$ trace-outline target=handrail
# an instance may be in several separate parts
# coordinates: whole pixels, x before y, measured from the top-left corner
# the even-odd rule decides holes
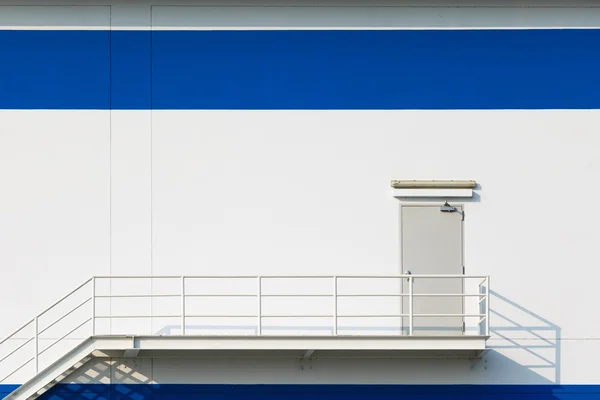
[[[92,278],[99,279],[180,279],[183,277],[187,279],[254,279],[258,278],[271,279],[316,279],[337,278],[350,279],[354,278],[365,279],[393,278],[406,279],[410,277],[417,278],[454,278],[459,279],[463,278],[482,279],[489,278],[485,275],[472,275],[450,274],[406,274],[402,275],[299,275],[295,276],[291,275],[205,275],[187,275],[183,276],[161,275],[152,276],[146,275],[137,276],[131,275],[95,276]]]
[[[83,287],[94,279],[94,277],[91,277],[83,283],[78,286],[66,295],[62,297],[62,298],[58,300],[50,306],[40,313],[39,312],[38,317],[42,316],[44,314],[49,311],[57,305],[69,297]]]
[[[83,326],[92,319],[90,317],[83,322],[78,325],[67,333],[62,336],[51,344],[42,350],[38,352],[38,356],[44,353],[51,348],[74,332]]]
[[[33,318],[29,320],[20,327],[4,338],[5,339],[0,340],[0,345],[1,345],[8,340],[14,336],[19,332],[21,331],[34,322],[36,317]]]
[[[83,325],[79,325],[76,329],[71,331],[57,340],[49,346],[41,351],[39,349],[39,336],[76,311],[89,302],[89,298],[53,321],[44,329],[40,329],[39,324],[39,319],[55,307],[63,302],[95,279],[92,277],[87,280],[53,303],[17,329],[12,332],[0,341],[0,347],[16,336],[17,334],[33,324],[34,326],[34,336],[26,339],[25,343],[19,345],[0,360],[2,362],[19,351],[32,341],[34,342],[35,348],[34,356],[30,358],[17,368],[12,370],[8,375],[0,378],[0,383],[4,381],[33,361],[35,362],[35,368],[36,374],[39,370],[39,356],[72,333]]]
[[[70,315],[92,300],[92,298],[87,298],[87,299],[74,308],[69,311],[58,319],[54,321],[49,325],[43,329],[38,332],[38,336],[45,332]]]
[[[15,349],[0,359],[0,363],[1,362],[8,358],[16,352],[32,341],[35,338],[30,338],[20,345]]]
[[[85,282],[74,289],[66,295],[65,295],[48,307],[31,319],[24,323],[21,327],[14,331],[10,334],[0,341],[0,345],[25,328],[31,323],[35,322],[36,318],[40,317],[49,311],[57,305],[69,297],[91,281],[92,281],[93,277],[85,281]]]
[[[291,318],[300,320],[310,318],[327,318],[332,320],[319,329],[329,329],[329,336],[348,336],[347,325],[340,326],[339,322],[354,318],[365,319],[365,326],[378,326],[377,318],[400,318],[401,330],[393,335],[423,335],[415,321],[421,318],[476,318],[479,335],[489,336],[490,298],[490,276],[472,275],[422,274],[404,275],[310,275],[306,276],[262,275],[229,276],[223,275],[189,276],[96,276],[89,278],[0,341],[0,347],[9,343],[16,343],[1,355],[0,367],[13,356],[26,363],[11,368],[8,375],[0,376],[0,384],[33,361],[36,373],[40,371],[40,356],[51,357],[63,348],[49,352],[59,343],[72,339],[71,335],[86,325],[91,324],[91,330],[85,337],[97,335],[96,321],[155,319],[160,318],[179,319],[178,323],[170,326],[180,329],[179,333],[166,333],[185,335],[191,330],[186,326],[191,318],[255,318],[254,331],[257,336],[268,335],[267,329],[273,328],[265,323],[273,318]],[[147,314],[128,312],[126,307],[118,307],[116,314],[111,307],[107,313],[97,313],[97,302],[118,299],[125,302],[153,298],[180,298],[178,304],[155,314],[152,306]],[[414,289],[416,280],[420,283],[422,279],[477,279],[470,288],[477,289],[477,293],[465,291],[452,293],[452,290],[436,293],[429,293]],[[97,286],[99,280],[119,281],[132,279],[169,281],[168,289],[158,293],[127,291],[113,294],[114,286]],[[440,300],[462,298],[462,314],[455,309],[448,313],[421,312],[416,308],[423,297]],[[213,279],[234,280],[255,280],[250,287],[244,286],[240,293],[231,292],[231,286],[223,291],[188,286],[196,281]],[[235,310],[194,308],[194,303],[203,304],[207,301],[236,297],[257,299],[244,301],[245,308]],[[312,298],[316,303],[331,298],[331,303],[317,310],[293,309],[277,306],[270,311],[266,305],[270,304],[266,299],[276,303],[287,301],[303,304],[302,298]],[[292,291],[274,287],[274,283],[266,284],[270,281],[306,280]],[[311,279],[315,282],[325,280],[330,282],[327,289],[320,287],[312,293],[302,290]],[[379,298],[387,304],[403,305],[400,310],[372,307],[369,302]],[[358,289],[355,283],[349,287],[339,282],[351,282],[356,280],[371,281],[373,287],[368,290]],[[340,307],[353,297],[369,312]],[[44,318],[44,327],[39,326],[41,317],[61,304],[61,314],[51,319]],[[394,279],[393,287],[381,288],[374,279]],[[55,330],[57,337],[39,337],[62,321],[68,321]],[[32,342],[35,346],[33,357],[21,355]],[[34,329],[34,335],[16,335],[32,325]],[[40,349],[40,341],[52,340],[51,344]],[[175,287],[170,280],[180,281]],[[91,312],[85,311],[91,302]],[[72,298],[77,293],[86,295]],[[248,301],[257,305],[248,307]],[[467,310],[465,306],[469,301],[471,305]],[[139,334],[139,330],[126,334]]]
[[[32,357],[26,360],[26,361],[16,368],[9,374],[2,378],[0,381],[1,382],[5,381],[7,379],[26,366],[29,363],[35,359],[35,357]]]

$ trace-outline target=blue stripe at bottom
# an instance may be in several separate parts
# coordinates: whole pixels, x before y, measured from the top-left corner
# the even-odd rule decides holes
[[[97,400],[196,400],[318,400],[369,400],[373,399],[384,400],[400,399],[423,400],[492,400],[515,399],[542,400],[585,400],[600,399],[600,385],[311,385],[216,385],[194,384],[58,384],[39,399],[58,400],[92,399]],[[6,395],[17,387],[9,385],[0,386],[0,394]]]
[[[18,388],[18,385],[12,385],[4,384],[0,384],[0,399],[2,399],[17,388]]]

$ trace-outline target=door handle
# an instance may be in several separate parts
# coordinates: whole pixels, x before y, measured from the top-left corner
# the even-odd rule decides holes
[[[412,275],[412,272],[409,270],[408,269],[405,273],[405,275]],[[410,281],[410,278],[407,278],[407,281]]]

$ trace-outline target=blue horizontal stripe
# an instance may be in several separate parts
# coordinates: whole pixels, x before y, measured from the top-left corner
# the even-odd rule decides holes
[[[111,109],[149,109],[151,105],[151,31],[112,31],[111,36]]]
[[[0,109],[108,109],[110,105],[110,34],[102,31],[0,31]]]
[[[425,385],[251,385],[160,384],[159,384],[59,384],[40,397],[41,400],[73,400],[77,399],[114,400],[223,400],[228,399],[237,400],[397,400],[409,398],[413,400],[506,400],[510,399],[545,400],[596,400],[600,398],[600,385]]]
[[[12,392],[13,391],[17,389],[19,385],[7,384],[0,384],[0,399],[2,399]]]
[[[154,32],[152,40],[153,74],[153,107],[159,109],[554,109],[558,108],[575,109],[600,108],[600,30],[525,30],[441,31],[192,31]]]
[[[600,400],[600,385],[412,385],[283,385],[278,384],[260,385],[151,384],[58,384],[40,398],[42,400],[73,400],[77,399],[116,400],[190,400],[194,399],[211,400],[233,399],[238,400],[371,400],[392,400],[408,398],[419,400],[506,400],[510,399],[545,400]],[[0,385],[0,400],[15,389],[17,385]]]
[[[341,31],[0,31],[0,109],[364,109],[599,109],[600,102],[600,29],[573,30]]]

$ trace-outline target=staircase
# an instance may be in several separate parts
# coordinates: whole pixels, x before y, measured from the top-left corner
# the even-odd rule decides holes
[[[35,399],[59,382],[90,359],[94,350],[92,337],[94,328],[93,316],[94,300],[94,278],[90,278],[15,331],[0,341],[0,383],[25,383],[8,395],[5,399]]]
[[[59,383],[76,370],[92,359],[93,347],[90,339],[74,349],[54,363],[45,369],[7,396],[5,400],[18,399],[35,399],[42,395],[55,385]]]
[[[7,396],[7,400],[36,399],[95,357],[138,357],[140,352],[151,351],[154,357],[166,356],[170,357],[197,352],[234,356],[244,351],[275,352],[301,358],[312,356],[317,352],[334,358],[337,354],[358,357],[383,351],[388,356],[409,354],[424,357],[480,357],[486,349],[485,343],[489,332],[489,276],[470,276],[403,275],[399,276],[323,276],[301,277],[269,276],[214,276],[92,277],[0,342],[0,383],[23,383]],[[416,320],[421,317],[429,321],[433,318],[458,317],[471,322],[465,332],[450,336],[425,336],[413,334]],[[414,300],[428,296],[433,298],[461,296],[466,304],[462,314],[417,314],[413,312]],[[465,284],[464,293],[412,293],[413,282],[429,279],[461,279]],[[312,330],[308,334],[301,321],[309,321]],[[290,321],[288,325],[273,324],[283,318]],[[403,285],[407,280],[409,293],[402,293]],[[229,306],[218,302],[227,299]]]

